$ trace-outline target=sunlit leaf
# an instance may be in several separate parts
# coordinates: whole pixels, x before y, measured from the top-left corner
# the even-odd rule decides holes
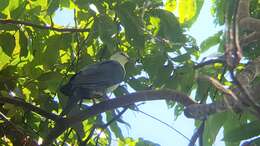
[[[10,57],[5,54],[1,48],[0,49],[0,72],[4,66],[9,63],[10,59]]]
[[[21,15],[23,15],[25,11],[24,12],[27,2],[25,1],[21,2],[23,1],[19,1],[19,6],[11,11],[10,10],[10,14],[13,19],[17,19],[21,17]]]
[[[160,146],[160,145],[151,141],[143,139],[144,138],[139,138],[138,141],[135,146]]]
[[[178,11],[179,19],[180,23],[185,23],[183,22],[188,21],[193,18],[194,15],[195,17],[196,8],[196,4],[195,0],[179,0],[178,3]]]
[[[176,17],[171,13],[167,11],[160,9],[152,9],[149,14],[154,17],[156,17],[160,19],[160,26],[159,30],[157,34],[160,38],[172,41],[174,42],[179,41],[183,39],[182,30],[178,21]]]
[[[176,0],[167,0],[165,6],[165,10],[167,10],[171,12],[175,11],[176,7],[177,7],[177,3]]]

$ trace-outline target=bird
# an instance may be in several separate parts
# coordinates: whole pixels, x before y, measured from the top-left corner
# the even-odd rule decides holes
[[[126,71],[125,70],[125,65],[129,60],[129,58],[127,54],[123,52],[118,52],[116,53],[110,57],[110,59],[105,61],[90,65],[87,66],[81,69],[80,71],[70,78],[69,82],[61,87],[60,90],[63,94],[69,97],[67,104],[60,115],[63,116],[69,113],[72,108],[77,104],[77,102],[83,99],[92,99],[94,95],[95,96],[102,96],[109,92],[113,92],[125,78]]]

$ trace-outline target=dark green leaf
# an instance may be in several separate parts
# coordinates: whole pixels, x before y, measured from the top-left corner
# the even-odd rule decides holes
[[[24,14],[26,5],[27,3],[25,0],[24,2],[20,3],[22,2],[19,2],[19,7],[18,7],[10,12],[11,17],[14,19],[18,19],[19,18]]]
[[[40,89],[48,89],[54,92],[56,92],[58,88],[63,77],[62,75],[56,72],[47,72],[49,73],[42,74],[38,79],[38,80],[40,83],[39,85]]]
[[[159,66],[159,68],[157,74],[153,82],[153,86],[155,87],[159,87],[159,88],[163,86],[164,85],[166,81],[168,81],[170,77],[172,72],[173,72],[173,65],[170,61],[168,64],[169,65],[165,65]]]
[[[184,106],[180,104],[177,104],[174,108],[175,121],[183,112],[184,108]]]
[[[150,79],[148,79],[144,77],[141,77],[137,79],[133,78],[132,77],[129,81],[128,79],[128,84],[134,89],[138,91],[147,89],[148,88],[148,84],[147,84],[149,80]]]
[[[59,49],[61,49],[63,43],[62,41],[62,37],[59,35],[56,35],[49,37],[46,44],[47,44],[46,50],[42,53],[44,54],[40,54],[42,60],[44,60],[44,64],[45,64],[50,67],[51,67],[58,62],[59,53]]]
[[[28,47],[27,49],[28,45],[28,40],[24,32],[23,31],[19,31],[19,42],[21,51],[20,49],[20,55],[23,56],[27,56],[28,52]]]
[[[48,122],[46,119],[45,121],[41,121],[39,127],[39,131],[42,136],[46,137],[49,131]]]
[[[69,8],[70,6],[70,0],[61,0],[61,7],[65,7]]]
[[[195,97],[196,102],[197,101],[201,101],[202,99],[206,100],[208,95],[210,84],[208,81],[199,79],[198,78],[197,83],[198,85]]]
[[[173,13],[160,9],[153,9],[149,14],[154,17],[156,17],[160,19],[160,26],[159,30],[157,34],[160,37],[169,40],[173,42],[180,42],[184,37],[182,33],[182,30],[178,21],[178,20]]]
[[[9,56],[11,56],[15,47],[15,37],[9,33],[0,33],[0,45],[5,53]]]
[[[118,122],[112,122],[109,126],[110,128],[113,132],[117,138],[123,139],[123,135],[121,130],[117,123]],[[109,121],[113,119],[114,118],[111,113],[112,112],[108,112],[106,113],[107,119],[107,121]]]
[[[143,23],[141,19],[135,12],[135,7],[136,7],[135,3],[133,3],[129,1],[128,1],[118,5],[117,10],[118,17],[120,18],[121,22],[125,29],[126,34],[126,38],[128,42],[136,48],[139,49],[143,50],[144,48],[145,38],[143,28]]]
[[[89,3],[90,5],[89,1],[85,0],[75,0],[75,4],[81,9],[89,9]]]
[[[175,70],[174,69],[173,76],[167,81],[166,82],[166,87],[168,88],[175,89],[181,91],[182,91],[187,94],[188,94],[192,91],[192,87],[194,83],[194,76],[195,72],[192,66],[193,65],[186,65],[182,67]]]
[[[156,50],[154,51],[150,54],[148,55],[144,58],[143,59],[143,67],[144,69],[148,74],[151,80],[154,81],[156,79],[160,68],[164,68],[163,67],[166,61],[166,54],[162,53],[164,52],[158,52],[160,51]]]
[[[47,14],[50,15],[51,15],[59,8],[60,0],[48,0],[48,7]]]
[[[114,23],[112,19],[106,15],[102,15],[98,17],[95,20],[94,29],[100,36],[100,37],[104,44],[108,46],[108,49],[112,49],[117,47],[116,46],[115,42],[112,37],[112,35],[116,34],[117,32],[117,27],[116,23]]]
[[[4,10],[8,5],[9,4],[9,0],[3,0],[1,1],[0,2],[0,11]]]

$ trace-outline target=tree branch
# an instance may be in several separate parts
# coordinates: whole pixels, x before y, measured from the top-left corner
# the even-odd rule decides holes
[[[224,57],[220,57],[220,58],[208,60],[206,61],[204,61],[195,65],[194,64],[194,69],[198,69],[205,66],[217,63],[225,64],[225,58]]]
[[[260,41],[260,32],[253,32],[248,35],[242,38],[240,41],[241,46],[246,46],[251,43],[254,42],[258,41],[259,39]]]
[[[260,20],[255,18],[250,17],[246,17],[242,19],[239,21],[240,28],[241,27],[245,29],[259,32],[260,30]]]
[[[93,116],[104,112],[107,111],[132,104],[136,102],[144,101],[159,100],[164,99],[168,100],[172,100],[184,105],[185,106],[197,103],[194,101],[188,96],[183,93],[176,91],[163,89],[165,90],[157,90],[159,91],[150,90],[142,91],[125,95],[117,98],[102,102],[95,105],[91,107],[87,110],[85,110],[74,116],[73,116],[65,121],[70,124],[85,120],[86,119]]]
[[[188,96],[181,92],[180,92],[173,90],[166,89],[162,90],[150,90],[142,91],[125,95],[116,98],[101,102],[97,104],[92,106],[86,110],[83,111],[60,122],[63,122],[61,123],[57,123],[56,125],[51,131],[44,142],[43,145],[47,145],[51,144],[53,140],[57,138],[60,135],[69,127],[74,124],[85,120],[91,117],[107,111],[133,104],[133,103],[143,101],[160,100],[164,99],[168,100],[172,100],[184,105],[185,106],[191,105],[192,104],[196,104],[196,102],[194,101]]]
[[[52,113],[50,113],[44,110],[29,103],[23,102],[25,101],[15,99],[15,97],[13,98],[4,97],[0,96],[0,102],[3,103],[9,103],[17,106],[21,106],[21,107],[30,111],[32,111],[39,114],[40,115],[48,119],[50,119],[54,121],[59,121],[62,119],[59,116]]]
[[[7,20],[0,19],[0,24],[8,25],[10,24],[17,25],[21,25],[28,26],[41,29],[51,30],[61,32],[88,32],[91,30],[87,28],[86,29],[70,28],[57,28],[52,26],[44,25],[32,24],[34,23],[29,22],[16,20],[6,19]]]

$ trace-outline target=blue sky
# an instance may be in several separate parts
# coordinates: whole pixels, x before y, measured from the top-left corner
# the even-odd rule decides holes
[[[141,137],[159,144],[162,146],[186,146],[189,142],[182,136],[168,127],[159,122],[152,119],[141,113],[136,112],[129,110],[123,115],[123,119],[131,124],[131,128],[126,127],[128,126],[121,125],[124,135],[137,139],[137,138]],[[153,101],[147,102],[139,107],[139,109],[169,124],[175,128],[187,137],[191,137],[195,129],[193,119],[188,119],[182,115],[175,121],[174,118],[174,109],[168,109],[165,101]],[[201,13],[196,22],[187,33],[191,35],[197,39],[198,45],[204,40],[218,31],[220,27],[216,27],[213,23],[213,19],[210,13],[211,4],[209,0],[205,0]],[[66,26],[74,26],[73,17],[73,11],[65,9],[59,13],[54,17],[54,22]],[[222,134],[219,134],[216,141],[215,146],[224,146],[224,142],[221,142]],[[201,56],[205,56],[213,53],[217,51],[217,47],[214,47],[209,51]]]

